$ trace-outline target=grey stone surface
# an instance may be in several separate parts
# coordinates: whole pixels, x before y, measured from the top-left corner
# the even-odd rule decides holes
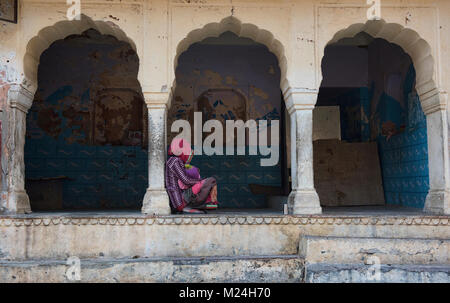
[[[309,263],[357,264],[361,264],[365,263],[372,258],[377,258],[378,262],[382,264],[415,264],[419,265],[434,264],[446,264],[450,265],[450,240],[442,239],[383,238],[367,237],[330,237],[302,236],[300,240],[299,249],[299,255],[304,258]]]
[[[266,256],[254,257],[250,256],[232,257],[154,258],[143,258],[113,259],[107,258],[80,260],[80,280],[76,281],[66,278],[71,266],[64,260],[29,260],[20,262],[12,261],[0,261],[0,282],[126,282],[230,282],[264,282],[311,283],[381,283],[385,282],[404,283],[450,283],[450,265],[380,265],[379,269],[380,275],[376,275],[371,265],[341,264],[305,264],[303,260],[297,256],[287,255],[285,256]]]
[[[160,94],[144,94],[148,109],[148,131],[149,147],[148,156],[149,186],[143,200],[142,213],[147,214],[166,215],[170,214],[169,198],[165,189],[165,177],[166,144],[167,101],[169,97],[168,93]]]
[[[327,264],[315,264],[311,265],[307,265],[305,271],[305,282],[308,283],[450,283],[450,265],[380,265],[380,269],[379,280],[371,265],[363,265]]]
[[[80,282],[209,282],[301,282],[303,275],[303,261],[297,256],[272,256],[250,257],[243,256],[238,258],[228,257],[200,258],[160,258],[110,259],[80,260]],[[66,275],[70,267],[65,261],[57,260],[29,260],[22,262],[10,262],[6,261],[0,262],[0,282],[75,282],[68,279]]]
[[[101,254],[108,258],[153,257],[231,256],[250,255],[276,255],[297,254],[301,236],[308,235],[314,236],[355,237],[384,238],[393,239],[401,238],[440,239],[450,239],[449,216],[427,216],[409,213],[402,215],[328,215],[304,215],[300,216],[267,214],[244,214],[230,213],[199,215],[146,216],[138,212],[101,213],[97,214],[88,213],[69,213],[18,215],[0,216],[0,245],[4,260],[53,259],[64,259],[72,255],[87,259],[95,258]]]
[[[2,141],[2,151],[1,155],[2,159],[2,207],[6,213],[31,213],[29,198],[25,190],[25,175],[24,152],[26,125],[26,114],[32,103],[33,94],[20,85],[12,85],[8,93],[8,103],[9,107],[6,113],[6,117],[2,126],[3,130]]]

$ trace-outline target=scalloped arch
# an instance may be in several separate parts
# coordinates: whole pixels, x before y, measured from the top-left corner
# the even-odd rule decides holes
[[[118,26],[111,22],[99,21],[94,21],[87,16],[82,14],[80,20],[68,20],[60,21],[50,26],[44,28],[39,31],[37,35],[28,42],[23,60],[24,72],[25,78],[33,84],[33,88],[37,89],[37,75],[39,62],[41,54],[54,42],[74,34],[80,34],[87,30],[92,28],[105,35],[109,35],[113,36],[119,40],[129,43],[136,52],[136,45]]]
[[[416,88],[420,97],[431,92],[439,91],[433,78],[434,72],[434,61],[430,45],[423,39],[414,30],[406,28],[399,24],[393,23],[387,23],[383,20],[372,20],[365,23],[352,24],[347,28],[337,32],[327,44],[327,46],[344,38],[352,38],[363,31],[375,38],[381,38],[398,45],[410,56],[416,70]]]
[[[188,33],[186,37],[178,43],[174,60],[174,65],[173,72],[174,74],[178,64],[179,56],[189,48],[193,44],[210,37],[217,37],[225,32],[230,31],[240,37],[249,38],[258,43],[264,44],[277,58],[281,73],[280,86],[283,92],[287,91],[289,84],[286,77],[287,71],[287,60],[285,54],[284,48],[280,41],[276,39],[272,33],[266,30],[260,28],[253,24],[243,23],[238,19],[232,16],[223,19],[219,22],[211,23],[206,24],[203,28],[196,29]],[[176,78],[174,77],[173,89],[176,85]]]

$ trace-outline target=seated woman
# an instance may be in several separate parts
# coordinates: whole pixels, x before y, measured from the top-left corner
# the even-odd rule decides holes
[[[208,209],[216,209],[218,204],[217,199],[217,186],[215,178],[211,177],[202,180],[197,168],[189,165],[193,155],[190,145],[186,140],[177,138],[172,141],[169,150],[169,158],[166,163],[166,174],[165,178],[166,188],[170,199],[171,207],[174,212],[195,213],[202,213]]]

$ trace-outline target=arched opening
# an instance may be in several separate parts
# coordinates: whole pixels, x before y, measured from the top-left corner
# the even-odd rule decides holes
[[[417,84],[416,69],[412,59],[400,46],[381,38],[375,38],[366,32],[361,32],[348,38],[335,39],[327,45],[322,63],[323,78],[314,115],[314,164],[315,186],[323,206],[355,206],[394,205],[423,209],[429,188],[427,129],[426,117],[422,109],[419,94],[416,88]]]
[[[27,129],[25,147],[26,189],[29,196],[32,210],[91,209],[139,209],[148,183],[148,158],[146,148],[146,108],[137,76],[139,67],[139,59],[133,46],[110,35],[101,34],[98,30],[92,28],[84,31],[80,34],[75,34],[56,41],[40,55],[38,74],[38,86],[33,103],[27,116]]]
[[[274,54],[278,60],[278,65],[280,69],[280,86],[283,93],[286,93],[289,89],[289,82],[287,78],[287,59],[285,55],[284,47],[280,41],[274,37],[272,33],[253,24],[247,23],[243,23],[235,17],[231,16],[223,19],[219,22],[208,23],[203,27],[189,32],[185,38],[180,41],[177,45],[173,63],[173,88],[177,85],[175,74],[179,61],[179,57],[193,44],[204,40],[208,38],[217,37],[226,32],[230,32],[242,38],[247,38],[266,46],[270,52]]]
[[[204,124],[206,120],[215,119],[221,123],[224,134],[224,146],[226,142],[226,120],[256,121],[267,120],[270,134],[270,120],[280,120],[280,131],[279,158],[275,166],[261,166],[260,159],[269,157],[259,154],[250,156],[249,149],[251,145],[247,131],[245,146],[245,154],[237,154],[236,145],[233,155],[227,155],[224,147],[223,155],[195,155],[191,163],[200,168],[202,177],[213,176],[218,180],[218,198],[223,209],[260,209],[270,207],[271,197],[287,195],[289,191],[285,150],[285,111],[283,98],[280,88],[282,73],[278,59],[265,45],[248,38],[244,38],[229,30],[215,36],[196,41],[177,57],[175,76],[175,87],[172,93],[171,106],[168,113],[168,143],[178,134],[170,132],[172,122],[182,119],[189,121],[191,128],[191,138],[194,138],[194,112],[200,112]],[[206,138],[210,133],[203,131],[202,138]]]

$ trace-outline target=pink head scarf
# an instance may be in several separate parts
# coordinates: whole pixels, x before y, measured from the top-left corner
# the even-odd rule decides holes
[[[193,154],[193,152],[191,148],[191,146],[187,140],[180,138],[177,138],[173,139],[170,145],[168,153],[169,155],[173,155],[179,157],[185,163],[189,163],[192,158]]]

